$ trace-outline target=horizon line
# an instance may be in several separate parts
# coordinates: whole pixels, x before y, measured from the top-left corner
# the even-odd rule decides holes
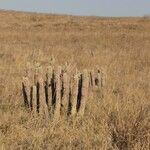
[[[32,10],[34,11],[30,10],[31,11],[26,10],[22,10],[10,9],[6,9],[0,8],[0,11],[11,12],[26,13],[34,14],[32,13],[36,14],[51,15],[62,15],[67,16],[82,17],[98,17],[113,18],[136,18],[149,17],[150,15],[148,14],[137,16],[133,15],[129,16],[124,16],[124,15],[122,16],[118,16],[120,15],[116,16],[109,16],[105,15],[107,16],[95,15],[82,15],[78,14],[64,13],[50,12],[40,11],[36,11]]]

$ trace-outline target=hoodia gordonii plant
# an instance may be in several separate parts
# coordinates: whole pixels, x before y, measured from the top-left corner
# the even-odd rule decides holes
[[[47,119],[50,118],[58,119],[62,116],[73,116],[77,115],[79,116],[83,116],[85,111],[89,92],[95,90],[96,87],[101,88],[103,88],[104,84],[102,84],[102,76],[100,71],[99,70],[95,71],[93,69],[90,73],[86,68],[83,72],[76,71],[72,74],[63,69],[63,67],[59,66],[56,67],[48,66],[45,70],[41,67],[32,68],[32,73],[30,72],[27,73],[31,75],[30,76],[26,75],[23,79],[22,84],[22,88],[24,99],[24,103],[27,108],[30,108],[31,112],[36,116],[41,116]]]
[[[76,74],[73,76],[71,84],[71,115],[75,115],[77,112],[77,108],[78,96],[79,91],[80,93],[79,84],[79,76],[76,71]]]
[[[31,105],[31,87],[30,82],[28,77],[23,77],[22,89],[24,98],[24,102],[25,106],[30,107]]]
[[[39,86],[38,84],[39,91],[38,89],[39,93],[38,91],[38,96],[40,101],[39,102],[39,114],[42,115],[44,115],[47,119],[49,116],[48,107],[46,103],[46,100],[45,87],[43,78],[40,76],[39,75],[38,82]]]
[[[61,107],[61,112],[63,115],[67,115],[68,111],[69,102],[70,90],[70,79],[69,75],[65,72],[64,71],[62,78],[62,92]]]
[[[33,115],[36,116],[37,114],[37,86],[33,85],[32,88],[32,107]]]
[[[46,89],[45,93],[46,91],[46,98],[48,99],[46,99],[49,110],[53,108],[51,108],[52,104],[52,100],[51,102],[52,96],[52,82],[53,74],[53,70],[51,66],[49,66],[48,68],[47,66],[46,77],[46,86],[45,84],[46,88],[45,91]]]
[[[89,84],[92,89],[95,90],[103,88],[106,84],[106,74],[104,70],[105,69],[101,69],[97,68],[99,69],[94,70],[96,69],[92,69],[89,73],[89,79],[90,77],[89,82]]]
[[[86,69],[82,72],[84,73],[81,75],[82,80],[81,78],[82,82],[81,93],[81,100],[79,110],[79,115],[83,116],[84,114],[86,102],[88,98],[88,93],[89,83],[89,79],[88,72]]]
[[[59,118],[60,114],[61,104],[61,72],[62,70],[60,66],[56,69],[55,78],[55,84],[56,82],[55,88],[55,92],[56,96],[55,103],[54,114],[54,118],[57,118],[55,119]]]

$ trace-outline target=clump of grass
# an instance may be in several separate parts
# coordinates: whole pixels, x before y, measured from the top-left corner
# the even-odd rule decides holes
[[[136,149],[136,148],[144,150],[145,149],[149,149],[150,147],[150,122],[149,117],[150,113],[148,109],[142,107],[142,108],[138,110],[132,115],[131,116],[131,112],[127,111],[124,111],[122,108],[123,113],[121,113],[117,111],[111,113],[109,117],[108,125],[110,129],[110,131],[112,142],[113,147],[118,149],[121,150],[132,149]]]

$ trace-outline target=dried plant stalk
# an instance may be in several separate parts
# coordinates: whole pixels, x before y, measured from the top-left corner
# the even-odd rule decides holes
[[[26,68],[26,76],[29,77],[30,80],[32,77],[32,67],[30,63],[28,62],[27,61]]]
[[[42,71],[43,73],[42,67],[36,67],[34,70],[34,84],[36,85],[40,76],[42,77]]]
[[[68,113],[68,109],[69,99],[69,77],[67,73],[65,72],[63,75],[63,82],[62,80],[63,84],[63,95],[61,103],[62,108],[61,106],[61,111],[64,115],[64,113]]]
[[[28,77],[23,77],[23,84],[22,82],[23,88],[24,102],[25,106],[30,107],[31,107],[31,91],[30,82]]]
[[[98,87],[101,88],[102,86],[102,73],[100,69],[99,68],[97,76],[98,82]]]
[[[48,108],[50,109],[52,105],[52,85],[51,81],[52,83],[53,70],[51,66],[50,65],[47,69],[46,78],[46,93]]]
[[[90,71],[89,74],[89,86],[92,87],[93,81],[92,75],[92,71]]]
[[[59,66],[56,71],[55,75],[56,85],[55,89],[56,95],[55,107],[54,114],[54,119],[58,119],[60,115],[61,100],[61,71],[62,71],[60,66]]]
[[[38,115],[37,114],[37,87],[36,86],[32,86],[32,107],[34,116]]]
[[[45,115],[46,118],[50,117],[49,116],[48,110],[46,102],[46,98],[45,91],[44,81],[42,77],[40,75],[38,80],[39,86],[39,102],[40,106],[39,107],[39,111],[40,115]]]
[[[79,78],[78,74],[75,74],[73,78],[72,84],[71,99],[71,115],[75,115],[77,112],[77,108],[78,94],[78,88]]]
[[[89,70],[88,73],[89,83],[89,87],[92,87],[92,83],[91,72]]]
[[[87,99],[88,99],[88,94],[89,80],[88,73],[86,69],[83,71],[82,78],[82,86],[81,99],[79,111],[79,115],[82,116],[84,115],[85,108]]]
[[[106,73],[104,69],[103,68],[101,72],[102,76],[102,81],[101,82],[103,88],[106,84],[106,77],[107,79]]]
[[[95,73],[93,69],[91,72],[91,84],[94,89],[96,85],[95,84]]]

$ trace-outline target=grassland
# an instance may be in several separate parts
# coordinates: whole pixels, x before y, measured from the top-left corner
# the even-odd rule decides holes
[[[114,18],[92,17],[80,17],[57,15],[40,14],[32,13],[21,13],[9,11],[0,11],[0,149],[12,149],[16,150],[21,149],[87,149],[114,150],[150,150],[150,18],[146,17],[136,18]],[[73,61],[79,69],[87,68],[90,69],[98,66],[103,67],[107,74],[107,80],[105,88],[101,91],[96,91],[94,97],[88,100],[84,118],[80,120],[70,120],[61,119],[57,122],[53,123],[52,121],[46,122],[41,119],[31,117],[30,113],[24,108],[23,103],[21,89],[21,82],[25,67],[27,62],[33,63],[38,62],[43,65],[50,64],[53,55],[56,59],[55,64],[63,64],[67,61]]]

